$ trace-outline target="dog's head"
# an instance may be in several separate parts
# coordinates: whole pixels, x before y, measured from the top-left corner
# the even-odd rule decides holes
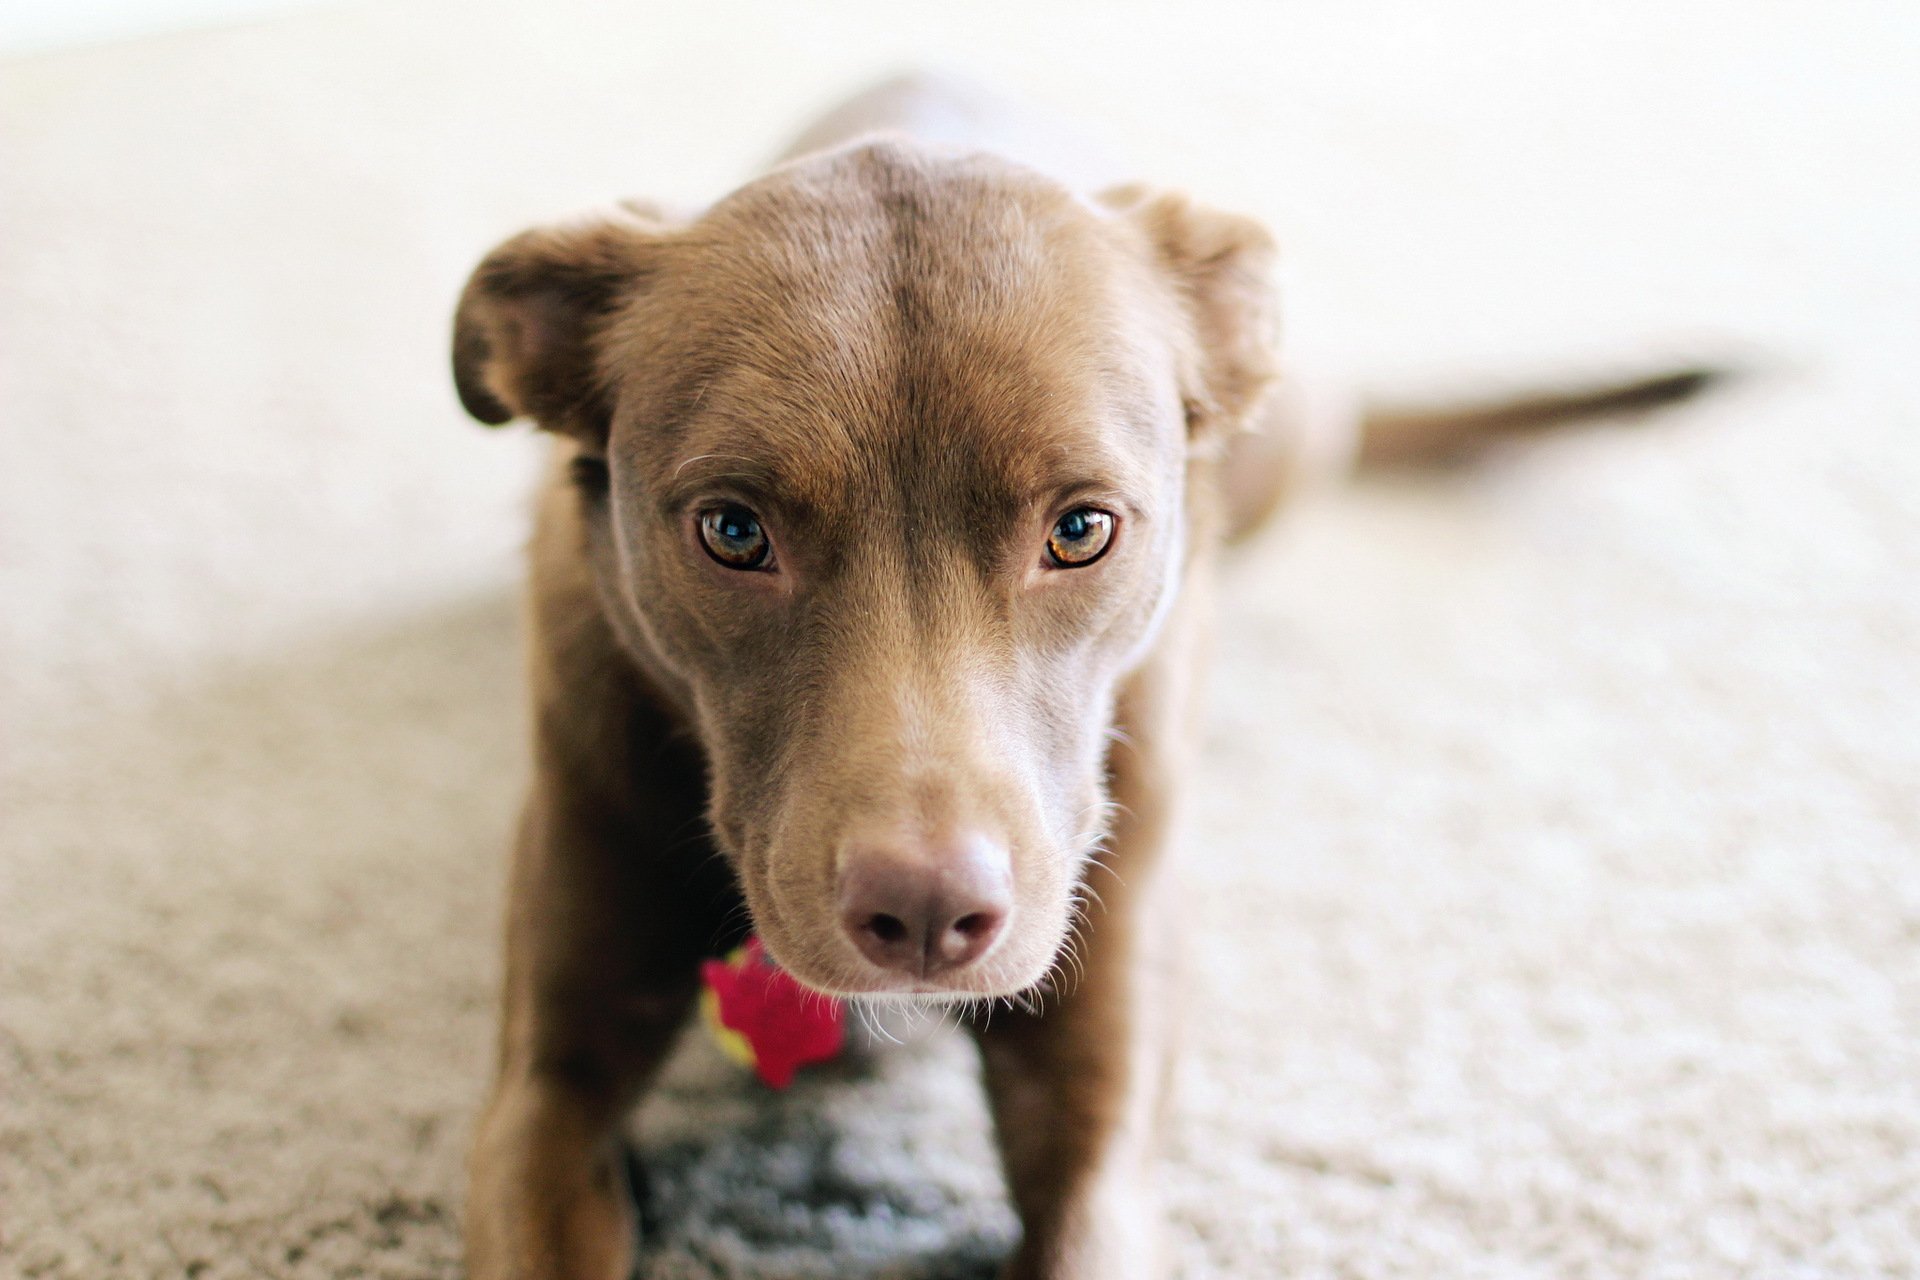
[[[710,820],[770,953],[805,983],[838,994],[1012,995],[1042,979],[1066,940],[1083,871],[1104,829],[1106,756],[1119,682],[1142,661],[1178,591],[1193,535],[1189,459],[1242,420],[1269,377],[1269,241],[1255,223],[1133,188],[1085,199],[1001,160],[876,140],[795,162],[682,223],[631,207],[508,240],[476,269],[457,311],[453,366],[466,408],[489,424],[524,415],[571,439],[589,556],[608,617],[638,661],[684,705],[710,762]]]

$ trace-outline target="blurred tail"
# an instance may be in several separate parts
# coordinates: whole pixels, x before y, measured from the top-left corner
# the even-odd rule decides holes
[[[1502,439],[1590,418],[1646,412],[1691,399],[1729,380],[1736,372],[1729,367],[1704,365],[1681,368],[1610,384],[1527,394],[1492,401],[1428,407],[1369,406],[1363,411],[1356,461],[1361,469],[1380,469],[1457,462]]]

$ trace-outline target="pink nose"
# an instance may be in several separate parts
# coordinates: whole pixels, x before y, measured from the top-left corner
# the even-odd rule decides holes
[[[984,956],[999,935],[1012,907],[1010,858],[1004,846],[978,832],[914,849],[859,845],[844,851],[839,879],[839,904],[843,927],[864,956],[881,968],[926,978],[961,968]]]

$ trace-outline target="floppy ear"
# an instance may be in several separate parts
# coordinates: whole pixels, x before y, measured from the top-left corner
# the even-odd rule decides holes
[[[649,272],[666,229],[663,221],[642,207],[623,207],[579,222],[528,231],[501,244],[484,259],[470,277],[456,309],[452,351],[454,382],[464,408],[479,421],[495,426],[525,415],[547,430],[571,434],[596,447],[605,443],[611,411],[609,389],[598,359],[602,329]]]
[[[1102,193],[1099,199],[1142,232],[1162,270],[1168,274],[1186,314],[1191,346],[1182,354],[1182,389],[1193,438],[1218,437],[1246,427],[1277,371],[1277,290],[1272,278],[1277,249],[1268,231],[1252,218],[1206,208],[1179,193],[1127,185]]]

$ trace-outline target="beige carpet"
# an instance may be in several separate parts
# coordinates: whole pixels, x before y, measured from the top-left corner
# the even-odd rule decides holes
[[[1375,484],[1303,513],[1234,570],[1188,876],[1204,973],[1165,1186],[1182,1277],[1898,1277],[1920,1269],[1920,202],[1920,20],[1893,5],[1707,4],[771,5],[724,2],[612,18],[561,5],[374,4],[0,65],[0,1274],[50,1278],[456,1276],[461,1156],[488,1059],[502,852],[522,766],[511,597],[532,442],[466,424],[444,377],[445,315],[467,265],[523,223],[627,192],[697,202],[745,175],[805,110],[880,70],[935,57],[1080,112],[1159,176],[1268,215],[1289,247],[1297,343],[1395,386],[1453,386],[1732,340],[1776,355],[1781,372],[1658,424],[1542,440],[1467,473]],[[774,1103],[696,1045],[642,1127],[658,1173],[649,1277],[985,1278],[1009,1233],[962,1044],[938,1040],[828,1073]]]

